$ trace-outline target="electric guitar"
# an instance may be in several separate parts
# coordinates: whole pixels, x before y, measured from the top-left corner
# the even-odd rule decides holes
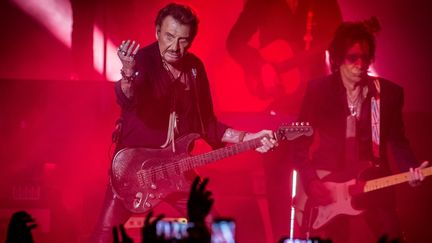
[[[162,149],[139,148],[125,148],[117,152],[112,161],[112,168],[111,183],[114,193],[123,203],[126,209],[134,213],[145,213],[170,194],[177,192],[188,192],[190,188],[190,180],[186,178],[187,173],[197,167],[206,165],[211,162],[223,159],[262,146],[261,141],[262,137],[239,143],[234,144],[202,154],[193,156],[189,156],[191,145],[200,135],[193,133],[179,138],[175,141],[176,149],[175,154],[172,150],[170,146]],[[297,123],[290,125],[283,125],[275,132],[278,141],[289,140],[293,140],[303,135],[308,136],[312,135],[313,131],[311,126],[306,123]]]
[[[352,204],[352,199],[358,195],[386,188],[410,181],[409,172],[406,172],[397,174],[364,181],[353,179],[342,182],[327,181],[326,177],[331,176],[329,172],[325,171],[316,171],[319,177],[324,176],[323,183],[326,188],[330,190],[333,202],[327,205],[314,205],[314,203],[307,200],[309,200],[303,190],[299,190],[298,194],[296,195],[295,206],[299,210],[300,216],[297,217],[303,227],[311,228],[315,230],[319,229],[325,225],[338,215],[358,215],[364,211],[362,210],[355,209]],[[432,166],[422,169],[422,172],[425,177],[432,175]]]

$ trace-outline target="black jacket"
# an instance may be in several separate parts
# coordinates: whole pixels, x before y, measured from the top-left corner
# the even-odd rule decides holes
[[[301,138],[297,140],[294,156],[294,160],[298,165],[303,182],[307,188],[310,181],[316,177],[315,170],[320,169],[331,171],[342,171],[353,166],[346,163],[345,159],[346,139],[346,118],[349,113],[345,88],[340,77],[339,72],[318,80],[310,81],[307,88],[298,120],[310,122],[314,129],[314,136]],[[388,154],[390,152],[400,171],[406,171],[411,167],[416,166],[416,161],[404,132],[402,109],[404,100],[403,89],[399,86],[387,80],[379,78],[380,86],[380,154],[379,163],[386,172],[390,173]],[[359,144],[360,160],[376,160],[372,153],[371,126],[371,97],[377,92],[373,81],[374,77],[368,77],[367,82],[369,92],[363,104],[361,114],[357,126],[357,136]],[[308,154],[313,143],[316,148],[313,153]]]
[[[176,111],[179,116],[178,127],[180,133],[175,135],[177,137],[190,133],[199,133],[213,147],[219,147],[223,146],[221,139],[227,126],[219,122],[214,113],[208,79],[203,64],[195,55],[188,53],[182,61],[183,73],[191,80],[190,89],[179,88],[178,84],[174,84],[168,73],[163,66],[162,61],[157,42],[156,42],[139,50],[136,56],[136,70],[139,74],[134,85],[134,95],[132,99],[127,98],[122,92],[120,81],[115,84],[115,90],[117,101],[121,108],[121,120],[122,127],[117,148],[141,146],[151,148],[157,148],[166,141],[169,117],[171,111],[174,89],[176,93],[175,105],[176,103]],[[196,75],[191,71],[196,69]]]

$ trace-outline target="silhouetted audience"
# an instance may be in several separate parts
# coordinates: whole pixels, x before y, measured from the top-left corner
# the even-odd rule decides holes
[[[397,238],[391,239],[385,234],[381,236],[377,241],[377,243],[397,243],[401,242],[401,240]]]
[[[34,242],[32,237],[31,230],[37,227],[37,225],[31,215],[24,211],[18,211],[12,215],[11,219],[8,226],[7,234],[5,243],[32,243]]]
[[[132,243],[133,241],[133,239],[127,235],[126,231],[124,227],[124,225],[119,225],[119,227],[121,235],[122,240],[120,242],[120,238],[118,234],[118,230],[115,226],[113,229],[113,238],[114,238],[113,242],[116,243],[121,243],[119,242],[126,243]]]
[[[205,222],[206,217],[208,216],[214,202],[214,200],[210,191],[206,189],[208,182],[208,177],[203,180],[198,176],[197,176],[191,185],[191,189],[187,205],[188,225],[187,232],[187,236],[179,239],[170,235],[165,235],[166,232],[158,232],[157,226],[160,221],[162,221],[165,216],[163,214],[153,217],[153,211],[151,211],[146,215],[144,226],[142,229],[142,242],[149,243],[188,242],[187,243],[211,243],[211,233]],[[123,225],[119,225],[122,241],[120,241],[118,230],[115,226],[113,229],[114,243],[128,243],[133,241],[127,234]]]
[[[328,239],[324,239],[316,238],[315,237],[305,240],[307,239],[291,239],[287,237],[283,237],[277,242],[280,243],[332,243],[332,240]]]
[[[215,200],[212,197],[212,192],[206,189],[209,180],[206,178],[202,181],[199,176],[196,177],[191,186],[191,189],[187,205],[188,220],[194,225],[188,229],[188,242],[211,242],[211,233],[205,222],[206,217],[208,216]]]
[[[187,206],[188,223],[187,226],[187,236],[181,237],[180,239],[169,234],[165,236],[166,232],[158,230],[158,223],[164,220],[165,215],[161,214],[155,217],[152,210],[146,216],[142,233],[142,243],[211,243],[211,233],[209,228],[206,223],[206,219],[209,214],[214,203],[211,191],[207,190],[208,178],[202,180],[198,175],[192,183]],[[7,232],[6,243],[34,243],[31,232],[37,225],[31,215],[24,211],[18,211],[12,215]],[[113,226],[113,243],[132,243],[133,239],[128,235],[122,223],[118,228]],[[331,243],[332,241],[328,239],[325,240],[317,238],[312,238],[308,240],[301,241],[291,240],[287,237],[283,237],[277,242],[281,243],[296,242]],[[377,243],[396,243],[401,242],[397,239],[389,239],[386,234],[377,239]]]

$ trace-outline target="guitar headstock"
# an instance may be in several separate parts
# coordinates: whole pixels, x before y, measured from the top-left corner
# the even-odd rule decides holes
[[[281,125],[276,132],[276,136],[278,140],[293,140],[301,136],[310,136],[313,134],[313,130],[312,126],[310,126],[309,122],[292,122],[290,125],[286,124]]]

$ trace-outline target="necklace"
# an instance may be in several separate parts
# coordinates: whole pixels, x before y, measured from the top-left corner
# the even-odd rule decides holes
[[[349,104],[348,107],[349,107],[350,115],[354,117],[358,116],[357,115],[357,106],[354,104]]]
[[[347,93],[347,98],[349,111],[351,116],[356,117],[358,117],[359,113],[359,109],[362,101],[362,97],[360,94],[360,89],[356,89],[351,96]]]
[[[172,70],[171,72],[171,70],[167,63],[162,59],[162,62],[164,67],[170,76],[170,77],[172,80],[173,81],[177,80],[178,79],[179,79],[183,72],[181,71],[182,70],[178,71],[178,74],[176,78],[174,75]]]

